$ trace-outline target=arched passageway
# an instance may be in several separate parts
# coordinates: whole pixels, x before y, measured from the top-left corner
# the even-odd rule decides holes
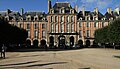
[[[58,37],[58,47],[61,48],[65,48],[65,36],[62,35]]]
[[[31,47],[31,40],[26,40],[26,45],[27,47]]]
[[[84,41],[80,40],[79,39],[78,44],[80,47],[81,49],[83,46],[83,42]]]
[[[89,47],[90,45],[90,40],[86,40],[86,47]]]
[[[72,35],[70,38],[70,47],[73,47],[74,43],[74,37]]]
[[[50,41],[49,46],[50,48],[54,47],[54,38],[55,37],[51,36],[49,38]]]
[[[47,41],[43,39],[44,40],[41,40],[40,44],[41,42],[40,47],[42,48],[46,48],[47,47],[46,42]]]
[[[34,40],[33,42],[33,46],[36,47],[38,47],[38,42],[39,44],[38,40]]]

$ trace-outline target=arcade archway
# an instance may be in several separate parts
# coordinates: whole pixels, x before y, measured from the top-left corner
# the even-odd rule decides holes
[[[46,40],[42,39],[44,40],[41,40],[40,44],[41,43],[40,47],[43,48],[47,47],[46,46]]]
[[[86,40],[86,47],[89,47],[90,45],[90,40]]]
[[[49,37],[50,42],[49,46],[51,49],[54,45],[54,37],[52,36]]]
[[[26,46],[29,47],[31,46],[31,40],[26,40]]]
[[[59,48],[65,48],[65,36],[62,35],[58,37],[58,44]]]
[[[38,40],[34,40],[33,42],[33,46],[36,47],[38,47],[38,42],[39,44]]]
[[[72,35],[70,38],[70,47],[73,47],[74,43],[74,37]]]

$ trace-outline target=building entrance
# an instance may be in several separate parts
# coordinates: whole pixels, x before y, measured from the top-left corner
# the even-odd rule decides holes
[[[58,39],[58,47],[61,48],[65,48],[65,36],[61,35],[63,36],[59,36]]]

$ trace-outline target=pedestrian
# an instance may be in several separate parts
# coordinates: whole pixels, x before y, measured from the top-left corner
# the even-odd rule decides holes
[[[1,57],[5,59],[5,47],[3,43],[1,54]]]

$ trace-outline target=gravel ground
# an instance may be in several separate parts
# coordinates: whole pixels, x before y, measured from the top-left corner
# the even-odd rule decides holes
[[[116,58],[113,56],[119,56],[120,54],[120,50],[106,49],[101,49],[97,48],[99,49],[91,48],[88,48],[84,49],[75,50],[59,51],[40,51],[36,50],[38,51],[24,52],[7,52],[6,55],[6,59],[0,59],[0,69],[120,69],[120,58]]]

